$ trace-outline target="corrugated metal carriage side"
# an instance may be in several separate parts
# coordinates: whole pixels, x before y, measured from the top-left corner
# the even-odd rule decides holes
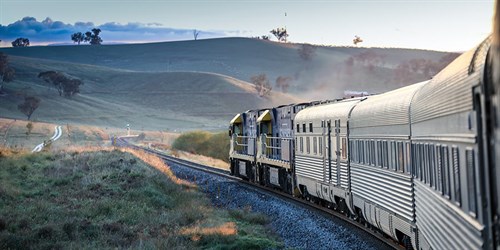
[[[351,110],[358,103],[366,98],[352,99],[314,106],[308,108],[301,111],[296,117],[295,133],[296,149],[296,165],[295,170],[297,185],[302,194],[308,198],[323,200],[335,208],[339,208],[346,211],[350,208],[349,182],[348,139],[348,121]]]
[[[412,99],[417,91],[428,82],[422,82],[382,94],[370,97],[365,101],[360,103],[353,109],[350,121],[350,131],[349,140],[351,167],[351,188],[354,209],[359,216],[385,233],[402,242],[411,240],[413,246],[416,247],[416,237],[415,233],[412,177],[410,173],[410,137],[411,133],[409,112]]]
[[[415,97],[411,108],[412,130],[413,171],[415,187],[415,206],[417,219],[416,223],[419,230],[419,241],[423,249],[477,249],[485,247],[485,223],[489,215],[485,214],[488,209],[481,200],[485,195],[481,190],[481,176],[485,175],[481,172],[480,159],[483,155],[480,151],[479,145],[481,136],[481,116],[480,105],[475,98],[477,91],[481,91],[486,57],[490,44],[489,37],[478,47],[463,54],[432,79],[429,83],[420,90]]]

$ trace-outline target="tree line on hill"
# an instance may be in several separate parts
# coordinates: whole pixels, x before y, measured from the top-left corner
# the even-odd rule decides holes
[[[95,28],[90,31],[84,32],[86,33],[78,32],[77,32],[71,35],[71,40],[79,45],[83,42],[87,42],[91,45],[101,45],[103,41],[101,37],[100,38],[101,29],[97,28]],[[12,47],[26,47],[30,46],[30,41],[28,38],[20,37],[11,42]]]
[[[94,28],[90,31],[88,31],[84,33],[80,32],[75,33],[71,35],[71,40],[79,45],[83,42],[87,42],[91,45],[100,45],[103,41],[101,37],[100,38],[101,29],[97,28]]]

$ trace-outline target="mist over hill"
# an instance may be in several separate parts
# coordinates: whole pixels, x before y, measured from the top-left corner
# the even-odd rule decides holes
[[[5,85],[6,94],[0,97],[0,112],[2,117],[25,118],[16,108],[26,94],[37,96],[43,101],[33,115],[33,119],[58,123],[74,123],[101,126],[122,127],[129,122],[133,126],[151,130],[169,130],[173,131],[197,129],[222,130],[234,114],[250,109],[267,107],[311,100],[340,98],[346,90],[365,91],[372,93],[383,92],[413,83],[429,79],[458,54],[423,50],[382,48],[324,47],[298,44],[286,44],[247,38],[223,38],[204,40],[160,43],[89,46],[53,46],[0,49],[9,56],[10,65],[17,71],[15,80]],[[85,82],[80,88],[80,93],[70,98],[61,97],[53,87],[36,76],[42,71],[57,71]],[[261,97],[250,82],[251,77],[264,73],[273,89],[270,96]],[[276,80],[280,77],[287,80],[288,88],[276,85]]]
[[[160,72],[176,72],[180,71],[211,72],[230,76],[243,81],[250,81],[251,77],[260,74],[265,74],[276,91],[283,91],[274,84],[279,76],[291,78],[290,86],[286,91],[293,94],[300,94],[300,98],[310,100],[340,98],[345,90],[367,91],[371,93],[383,92],[421,81],[427,80],[454,59],[459,54],[426,50],[387,48],[367,48],[314,46],[309,60],[303,59],[298,53],[303,44],[287,44],[248,38],[219,38],[202,40],[158,43],[93,46],[84,45],[78,46],[57,46],[18,48],[12,48],[0,50],[12,55],[102,66],[137,71]]]

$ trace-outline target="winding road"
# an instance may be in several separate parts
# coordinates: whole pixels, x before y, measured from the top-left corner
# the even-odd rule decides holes
[[[42,150],[46,143],[55,141],[61,137],[62,133],[62,127],[60,126],[55,126],[55,131],[53,136],[46,142],[44,142],[36,146],[32,151],[33,152],[40,152]]]

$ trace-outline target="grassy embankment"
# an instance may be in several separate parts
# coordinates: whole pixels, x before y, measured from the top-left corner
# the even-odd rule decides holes
[[[262,215],[239,211],[228,211],[214,208],[203,194],[199,192],[194,184],[177,179],[159,158],[135,152],[107,151],[71,151],[55,153],[47,152],[36,154],[20,153],[5,149],[0,149],[0,221],[0,249],[53,248],[129,248],[179,248],[183,249],[200,248],[237,249],[278,247],[282,244],[266,229],[267,219]]]

